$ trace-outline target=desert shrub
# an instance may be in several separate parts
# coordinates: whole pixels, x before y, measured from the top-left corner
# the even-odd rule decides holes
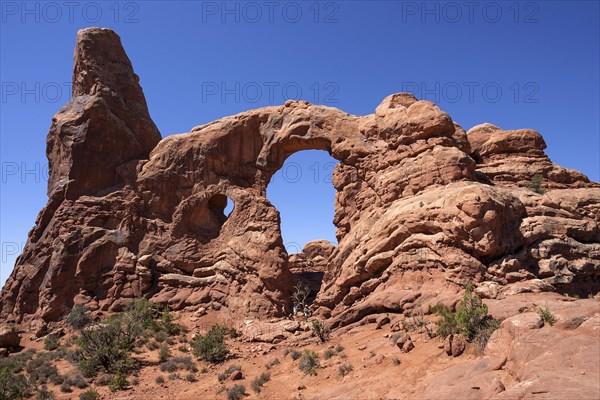
[[[113,376],[110,381],[108,386],[111,391],[114,392],[126,389],[129,385],[129,381],[128,381],[126,376],[123,372],[119,371],[117,371]]]
[[[475,342],[480,349],[484,348],[493,331],[497,329],[499,325],[498,321],[487,314],[488,310],[486,305],[482,301],[478,295],[474,293],[472,285],[468,285],[462,300],[455,311],[450,310],[449,308],[441,305],[435,306],[432,310],[439,315],[438,324],[438,334],[445,338],[452,334],[460,334],[464,336],[468,342]]]
[[[401,332],[397,332],[393,334],[392,334],[389,339],[393,346],[395,346],[398,341],[405,333]]]
[[[539,174],[535,174],[532,178],[530,182],[528,182],[525,186],[529,189],[539,194],[544,194],[547,190],[541,187],[544,181],[544,179],[543,175]]]
[[[343,352],[339,353],[338,352],[338,356],[342,359],[344,360],[347,359],[347,355]]]
[[[146,299],[139,299],[130,303],[129,303],[126,309],[125,314],[137,327],[146,330],[156,331],[160,330],[160,325],[154,320],[158,315],[157,309],[153,303]]]
[[[88,385],[87,381],[84,379],[82,375],[78,374],[73,377],[69,378],[68,380],[71,385],[75,386],[80,389],[86,388]]]
[[[71,326],[76,329],[82,329],[91,323],[92,320],[89,312],[83,305],[77,304],[73,306],[67,319],[67,323]]]
[[[36,397],[37,400],[51,400],[55,399],[55,397],[54,392],[50,391],[44,383],[38,390]]]
[[[301,371],[308,375],[316,375],[316,370],[319,366],[318,358],[318,354],[316,352],[307,349],[303,353],[300,359],[299,368]]]
[[[164,376],[160,375],[156,377],[155,382],[158,384],[164,384],[165,382]]]
[[[60,391],[64,393],[68,393],[72,392],[72,388],[70,383],[68,380],[64,380],[60,387]]]
[[[556,321],[556,319],[549,308],[547,306],[538,308],[538,313],[539,315],[545,323],[547,323],[552,326]]]
[[[187,356],[183,356],[181,357],[177,357],[173,358],[173,362],[177,363],[180,368],[180,369],[184,369],[193,372],[197,372],[197,368],[194,362],[191,357]]]
[[[265,365],[266,368],[269,369],[276,365],[280,364],[280,359],[279,361],[278,357],[267,362]]]
[[[190,373],[187,374],[185,378],[188,382],[196,382],[198,380],[195,375],[195,374],[190,372]]]
[[[328,327],[322,322],[316,319],[312,321],[312,329],[313,335],[317,336],[321,342],[325,342],[329,340],[330,336],[330,328]]]
[[[218,380],[221,382],[227,379],[233,372],[237,371],[241,371],[241,366],[236,364],[232,364],[234,365],[231,365],[222,373],[218,375]]]
[[[192,343],[193,354],[198,357],[208,362],[214,363],[216,362],[223,361],[228,353],[228,349],[225,336],[228,332],[228,328],[217,325],[213,325],[206,335],[197,335],[193,338]]]
[[[393,365],[398,366],[396,365],[400,365],[401,362],[400,361],[397,357],[392,357],[391,360]]]
[[[323,358],[327,360],[333,357],[336,353],[334,350],[334,349],[329,348],[325,350],[323,354]]]
[[[29,397],[31,394],[31,388],[26,378],[20,374],[14,374],[9,367],[5,366],[0,369],[0,399],[23,399]]]
[[[83,392],[79,395],[79,400],[99,400],[101,397],[99,393],[93,388],[89,388],[89,389]]]
[[[220,374],[217,377],[219,382],[221,382],[225,381],[228,377],[229,375],[226,373],[224,372]]]
[[[180,345],[178,348],[179,351],[185,353],[189,352],[189,350],[188,346],[184,345]]]
[[[124,372],[132,368],[132,360],[129,354],[133,348],[134,338],[135,333],[120,318],[110,318],[106,323],[87,328],[81,331],[81,335],[78,341],[78,348],[76,351],[77,364],[82,374],[87,377],[92,377],[96,375],[98,369],[102,368],[107,372],[113,372],[117,371]]]
[[[338,371],[338,375],[341,377],[343,377],[353,370],[353,365],[351,364],[346,363],[339,366]]]
[[[59,373],[55,365],[46,357],[38,356],[38,357],[28,362],[25,369],[29,375],[29,381],[32,383],[41,384],[45,384],[49,381],[55,384],[58,384],[62,383],[62,378]]]
[[[170,351],[168,346],[163,344],[163,345],[160,346],[159,354],[159,358],[160,362],[164,362],[168,360],[170,357],[171,356]]]
[[[343,351],[344,350],[344,346],[340,344],[338,344],[335,349],[336,352],[339,353]]]
[[[179,368],[177,364],[173,361],[166,361],[161,364],[160,369],[163,372],[173,372],[178,370]]]
[[[146,347],[150,350],[154,350],[159,348],[161,346],[156,342],[157,341],[147,342]]]
[[[269,381],[271,376],[269,372],[263,372],[262,374],[254,379],[251,384],[252,389],[257,393],[260,393],[265,383]]]
[[[80,400],[98,400],[100,399],[100,395],[95,389],[91,388],[80,394],[79,399]]]
[[[293,349],[290,351],[290,355],[292,359],[293,361],[294,359],[294,361],[300,358],[302,354],[300,351]]]
[[[46,337],[44,341],[44,349],[49,351],[53,351],[59,347],[60,337],[60,336],[55,334],[51,334]]]
[[[175,372],[173,372],[169,374],[168,378],[171,380],[175,380],[180,379],[180,377],[179,373]]]
[[[227,399],[230,400],[239,400],[243,399],[246,394],[246,390],[244,385],[236,384],[228,390],[227,395]]]
[[[161,343],[165,342],[168,338],[168,334],[166,332],[162,331],[157,331],[154,335],[154,340],[155,338],[156,342]]]
[[[107,373],[100,373],[95,380],[95,383],[100,386],[108,386],[112,378],[112,375]]]
[[[131,385],[133,386],[137,386],[139,383],[139,379],[138,377],[134,377],[131,381]]]
[[[174,322],[175,320],[169,310],[168,306],[165,306],[161,314],[161,329],[169,335],[177,335],[181,332],[180,325]]]

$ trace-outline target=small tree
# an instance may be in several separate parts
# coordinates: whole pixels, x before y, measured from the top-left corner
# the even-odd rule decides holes
[[[316,319],[312,321],[312,327],[313,335],[316,335],[320,340],[323,343],[329,340],[330,336],[330,328],[320,321]]]
[[[531,190],[539,194],[544,194],[546,191],[542,186],[544,179],[543,175],[539,174],[535,174],[532,178],[531,181],[526,184],[526,187]]]
[[[454,312],[447,307],[439,305],[433,309],[440,317],[438,321],[438,334],[445,338],[452,334],[461,334],[470,342],[477,342],[481,350],[487,343],[487,341],[493,332],[499,325],[498,321],[488,315],[488,308],[474,291],[472,285],[468,285],[464,294],[463,298]]]
[[[102,367],[106,372],[123,371],[128,370],[131,366],[131,361],[130,354],[135,340],[131,337],[132,333],[127,331],[128,327],[124,327],[120,318],[109,318],[107,323],[90,327],[81,331],[81,335],[78,341],[79,348],[75,352],[75,356],[78,361],[79,368],[84,376],[91,377],[95,376],[98,368]]]
[[[192,347],[194,355],[208,362],[214,363],[224,360],[229,351],[226,342],[226,335],[230,332],[228,328],[218,325],[213,325],[206,335],[196,335],[192,340]]]
[[[90,324],[92,320],[90,316],[89,312],[83,305],[77,304],[73,306],[67,319],[67,323],[76,329],[82,329],[86,326]]]
[[[310,293],[310,291],[307,285],[303,283],[300,283],[293,287],[293,292],[292,297],[293,303],[294,317],[296,312],[300,310],[304,311],[307,307],[306,301]]]

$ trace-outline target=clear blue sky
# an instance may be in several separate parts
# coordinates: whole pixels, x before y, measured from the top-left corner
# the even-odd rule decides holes
[[[2,250],[0,284],[6,279],[15,261],[15,249],[21,246],[46,200],[45,138],[54,113],[68,101],[76,30],[90,26],[112,27],[119,34],[143,86],[152,116],[163,136],[189,131],[192,127],[228,115],[298,97],[361,115],[371,113],[381,100],[390,93],[411,90],[420,98],[435,101],[466,129],[486,121],[508,129],[532,127],[544,134],[552,160],[564,166],[580,170],[596,181],[600,180],[599,97],[599,1],[476,2],[470,9],[467,2],[377,1],[220,2],[180,1],[79,2],[71,9],[67,2],[1,2],[1,113],[0,120],[2,173],[0,219]],[[286,180],[279,174],[269,189],[269,197],[282,213],[284,242],[302,245],[308,240],[323,238],[333,240],[333,188],[326,178],[330,160],[324,152],[301,152],[289,159]],[[300,180],[289,176],[295,168],[303,172]],[[319,179],[315,182],[315,162]]]

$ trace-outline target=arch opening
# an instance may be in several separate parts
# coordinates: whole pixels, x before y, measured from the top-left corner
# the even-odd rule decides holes
[[[332,183],[333,170],[339,162],[323,150],[301,150],[288,157],[281,168],[273,176],[267,188],[267,197],[280,213],[280,228],[285,248],[289,256],[289,267],[295,279],[296,286],[307,292],[298,300],[294,295],[293,303],[300,303],[300,310],[313,302],[321,287],[324,275],[329,265],[328,260],[337,246],[336,227],[333,223],[336,191]]]
[[[177,222],[174,231],[177,236],[189,235],[198,238],[201,242],[206,243],[219,236],[221,229],[227,220],[234,207],[234,202],[224,194],[218,193],[206,198],[197,198],[192,200],[182,208]]]

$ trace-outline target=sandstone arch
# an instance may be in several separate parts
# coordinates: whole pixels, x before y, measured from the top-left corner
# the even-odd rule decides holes
[[[47,139],[50,172],[48,205],[41,212],[25,248],[1,294],[0,318],[17,322],[35,318],[55,320],[65,315],[73,303],[84,303],[92,309],[117,310],[129,299],[144,296],[178,309],[216,303],[240,314],[279,315],[290,306],[291,275],[279,228],[279,214],[265,196],[269,180],[292,152],[310,149],[327,151],[341,163],[334,170],[332,182],[337,192],[334,219],[339,246],[328,255],[332,268],[327,270],[316,303],[320,314],[332,317],[335,326],[351,323],[377,311],[404,312],[417,304],[437,303],[440,286],[457,291],[464,282],[542,282],[544,290],[560,290],[560,285],[586,278],[597,292],[599,237],[600,188],[580,173],[554,165],[543,152],[545,145],[537,132],[529,130],[507,131],[485,125],[466,132],[434,104],[403,93],[387,96],[371,115],[354,116],[333,108],[297,101],[250,111],[193,128],[189,133],[169,136],[159,141],[136,77],[116,35],[111,30],[92,28],[79,31],[76,48],[72,99],[55,117]],[[544,174],[549,192],[543,198],[523,187],[537,173]],[[224,195],[235,201],[235,210],[224,223],[221,215]],[[102,155],[95,154],[98,135],[106,137]],[[103,54],[115,55],[109,66],[103,60]],[[103,162],[112,153],[118,155],[109,163]],[[560,254],[568,263],[554,262]]]

